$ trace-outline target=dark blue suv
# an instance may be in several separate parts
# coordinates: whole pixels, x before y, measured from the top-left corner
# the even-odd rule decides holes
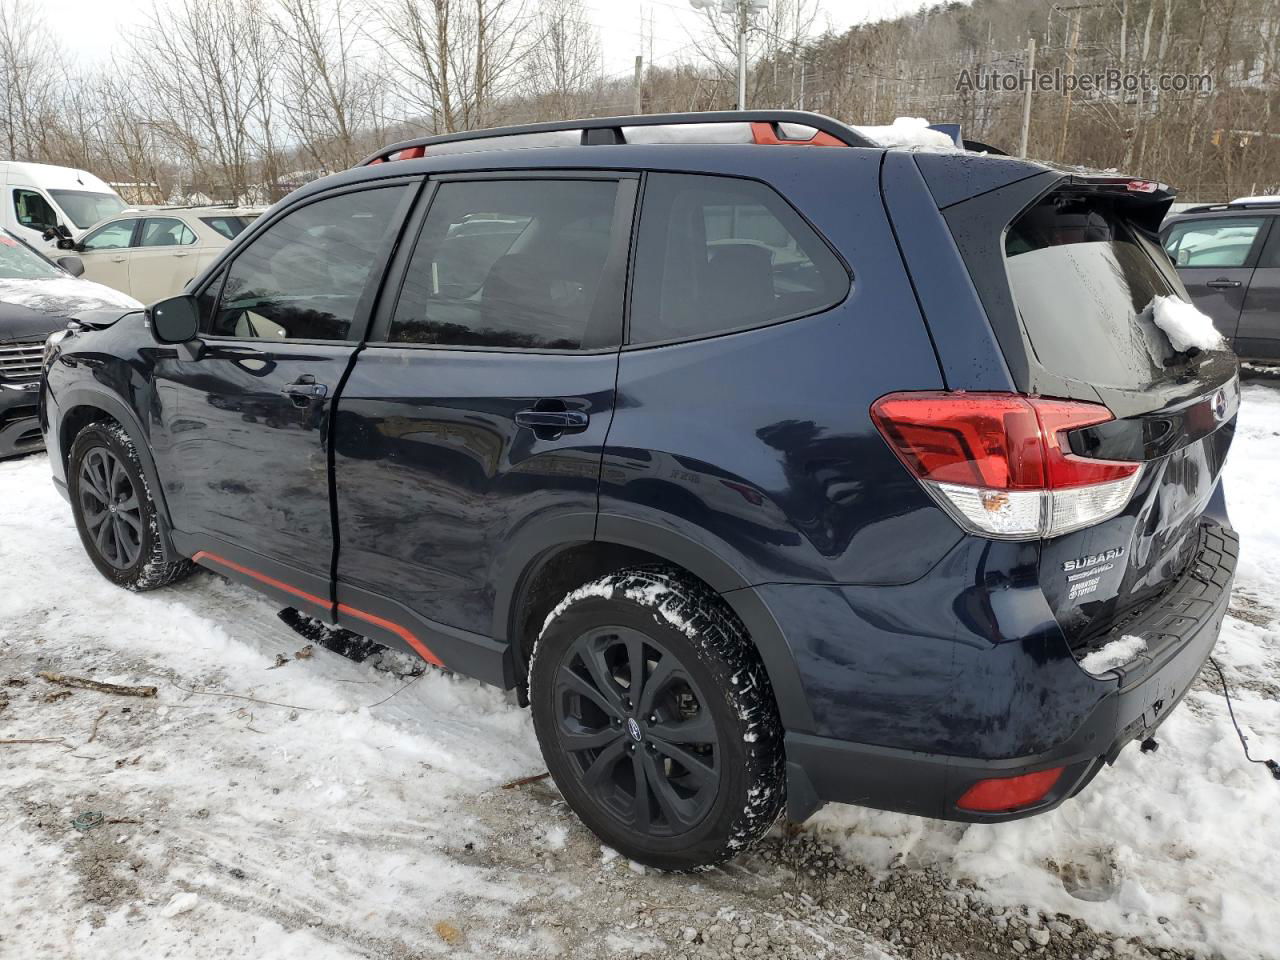
[[[1186,294],[1156,235],[1173,193],[1159,183],[1062,171],[999,155],[882,148],[845,125],[813,114],[755,112],[589,120],[436,137],[390,147],[360,167],[306,186],[262,216],[181,296],[136,313],[85,316],[48,346],[40,410],[55,481],[70,500],[86,550],[101,573],[130,590],[164,586],[197,564],[260,589],[305,615],[521,694],[558,787],[589,828],[630,858],[679,869],[721,861],[760,837],[783,811],[800,820],[829,800],[961,820],[998,821],[1050,809],[1076,793],[1129,742],[1148,735],[1178,703],[1217,640],[1237,555],[1219,483],[1238,408],[1237,360],[1228,351],[1175,351],[1148,309],[1155,297]]]

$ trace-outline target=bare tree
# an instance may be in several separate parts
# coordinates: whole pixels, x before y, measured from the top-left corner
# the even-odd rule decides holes
[[[528,90],[542,111],[552,116],[567,117],[579,115],[584,111],[588,92],[598,85],[600,53],[598,32],[588,19],[586,10],[580,0],[543,0],[536,18],[536,38],[525,61]]]
[[[47,120],[53,105],[53,83],[58,71],[58,55],[38,0],[3,0],[0,4],[0,122],[11,159],[43,160],[48,149]]]
[[[400,86],[408,106],[431,118],[431,126],[439,132],[452,132],[481,125],[496,99],[513,90],[514,74],[525,51],[519,35],[523,11],[523,0],[384,0],[378,8],[384,53],[396,58],[407,81]]]
[[[176,7],[153,7],[152,24],[139,32],[132,44],[131,66],[149,93],[147,106],[153,125],[191,164],[194,172],[204,180],[208,189],[232,201],[247,196],[252,179],[256,145],[253,124],[268,119],[265,100],[270,94],[260,38],[264,23],[259,0],[180,0]]]
[[[299,148],[321,172],[350,167],[361,158],[365,133],[377,126],[378,79],[358,58],[359,29],[352,23],[345,0],[280,0],[273,23],[279,37],[282,96],[288,108],[284,111],[285,123]]]

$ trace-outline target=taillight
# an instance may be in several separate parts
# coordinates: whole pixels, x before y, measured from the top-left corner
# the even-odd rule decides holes
[[[1066,436],[1068,431],[1109,421],[1113,415],[1103,406],[1083,402],[1035,398],[1009,393],[911,392],[886,395],[872,405],[871,414],[876,426],[902,462],[963,528],[979,535],[1003,539],[1050,538],[1107,520],[1125,509],[1140,475],[1142,463],[1093,459],[1072,454]]]
[[[1042,801],[1059,781],[1064,769],[1060,767],[1033,773],[1004,778],[984,779],[972,785],[957,802],[957,806],[966,810],[978,812],[1010,812],[1031,806]]]

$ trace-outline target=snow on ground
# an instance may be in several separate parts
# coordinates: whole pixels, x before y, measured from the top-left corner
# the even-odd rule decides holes
[[[53,490],[43,455],[0,464],[0,739],[63,738],[56,743],[0,744],[0,958],[236,957],[272,960],[447,956],[860,957],[1162,956],[1280,957],[1279,783],[1243,758],[1215,679],[1203,678],[1162,729],[1156,754],[1130,748],[1079,797],[1052,814],[1001,826],[965,826],[846,807],[828,808],[801,831],[780,830],[738,861],[701,875],[667,876],[635,869],[602,847],[567,811],[551,783],[501,786],[543,770],[526,712],[503,693],[431,670],[416,681],[321,651],[271,670],[278,653],[292,658],[304,642],[278,622],[271,602],[204,572],[166,590],[135,596],[107,585],[84,557],[67,506]],[[1226,487],[1234,522],[1244,535],[1236,595],[1216,656],[1232,685],[1256,756],[1280,756],[1280,532],[1273,527],[1280,495],[1280,389],[1247,385]],[[156,699],[129,699],[80,690],[66,697],[36,674],[46,670],[160,688]],[[84,811],[101,811],[108,823],[81,833],[70,822]]]

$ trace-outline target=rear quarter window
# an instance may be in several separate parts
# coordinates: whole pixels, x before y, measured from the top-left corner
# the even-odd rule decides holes
[[[636,256],[630,334],[630,344],[648,344],[711,336],[812,314],[836,305],[848,294],[851,279],[842,263],[798,213],[767,185],[754,181],[715,176],[651,174],[645,189]]]

